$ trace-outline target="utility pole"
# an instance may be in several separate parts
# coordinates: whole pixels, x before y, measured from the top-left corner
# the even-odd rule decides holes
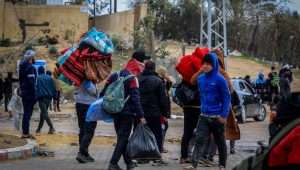
[[[227,18],[226,11],[226,0],[201,0],[201,24],[200,29],[201,27],[200,40],[200,45],[203,46],[210,48],[210,49],[215,48],[219,48],[224,51],[224,55],[227,56],[228,51],[227,42],[227,28],[226,21],[227,23],[226,16]]]
[[[94,0],[93,3],[93,8],[94,6],[93,11],[94,18],[93,21],[93,27],[97,26],[96,25],[96,0]]]
[[[5,16],[6,12],[6,1],[4,0],[3,5],[3,16],[2,14],[3,18],[2,17],[3,20],[2,25],[3,23],[2,30],[2,40],[6,39],[5,38],[5,30],[6,18],[6,14]]]
[[[117,13],[117,8],[118,4],[117,6],[117,0],[114,0],[114,13]]]

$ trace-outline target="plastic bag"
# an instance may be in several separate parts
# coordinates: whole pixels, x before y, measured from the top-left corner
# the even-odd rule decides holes
[[[133,159],[152,160],[160,159],[161,155],[158,148],[155,136],[152,132],[147,126],[142,124],[138,124],[134,132],[130,138],[129,142],[127,146],[127,153],[129,157]]]
[[[91,104],[88,110],[86,117],[86,122],[89,122],[101,120],[105,122],[110,123],[113,121],[113,118],[104,111],[103,112],[102,105],[103,99],[101,98],[95,101],[95,102]]]
[[[88,31],[84,37],[82,39],[80,43],[85,43],[95,48],[101,52],[101,53],[106,54],[112,54],[114,51],[114,47],[111,39],[103,32],[98,32],[94,26],[90,31]]]
[[[23,113],[23,106],[21,97],[20,97],[16,94],[14,94],[11,99],[8,105],[8,110],[12,112],[13,113]]]

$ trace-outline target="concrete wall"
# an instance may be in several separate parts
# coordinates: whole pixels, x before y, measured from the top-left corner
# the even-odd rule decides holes
[[[16,5],[14,10],[12,3],[6,3],[5,12],[4,14],[3,11],[3,0],[0,0],[0,33],[1,35],[4,28],[5,30],[5,37],[17,40],[21,40],[21,32],[18,21],[17,17],[24,19],[29,23],[33,23],[37,24],[45,22],[49,22],[51,26],[47,27],[27,27],[27,38],[29,39],[33,36],[38,34],[42,34],[41,29],[51,29],[50,35],[59,35],[60,37],[64,37],[67,31],[74,31],[76,40],[82,33],[88,30],[88,17],[86,13],[80,13],[80,6],[57,6],[35,5],[31,5],[27,6],[23,5]],[[5,20],[3,20],[3,13],[5,16]]]
[[[135,25],[143,18],[147,15],[147,6],[145,5],[139,5],[134,9],[122,12],[116,13],[116,14],[100,16],[96,17],[96,21],[95,23],[97,28],[104,31],[109,33],[111,35],[115,35],[123,38],[124,39],[131,39],[134,29]]]

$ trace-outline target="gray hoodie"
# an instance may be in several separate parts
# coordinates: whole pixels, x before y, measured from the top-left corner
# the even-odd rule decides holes
[[[77,103],[89,105],[96,101],[98,96],[97,93],[97,89],[95,84],[91,83],[83,83],[82,85],[75,90],[74,95],[75,102]]]

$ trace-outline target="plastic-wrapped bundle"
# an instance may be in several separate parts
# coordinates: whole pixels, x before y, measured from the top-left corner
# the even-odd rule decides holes
[[[106,54],[112,54],[114,51],[114,47],[111,39],[103,32],[97,31],[95,27],[93,27],[90,31],[89,30],[81,40],[80,44],[85,43],[95,48],[101,52],[101,53]]]

